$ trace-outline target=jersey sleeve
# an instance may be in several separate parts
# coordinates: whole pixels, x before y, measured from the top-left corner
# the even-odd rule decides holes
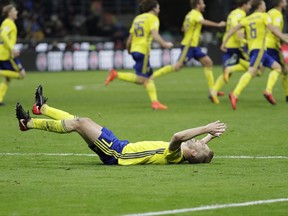
[[[272,20],[270,16],[266,13],[264,14],[263,15],[263,19],[266,26],[269,24],[272,24]]]
[[[157,30],[158,32],[160,24],[158,17],[154,16],[153,17],[150,21],[150,30]]]
[[[13,27],[9,22],[3,21],[5,22],[1,25],[3,25],[1,29],[0,36],[4,44],[11,50],[15,47],[14,46],[15,42],[14,41],[15,39],[12,40],[12,37],[10,40],[9,35],[13,29]]]

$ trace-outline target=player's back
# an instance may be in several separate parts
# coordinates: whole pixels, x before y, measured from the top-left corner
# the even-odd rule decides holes
[[[271,24],[271,19],[266,12],[254,12],[249,16],[245,17],[241,22],[245,27],[245,30],[248,44],[248,48],[249,50],[258,49],[265,49],[265,39],[267,35],[267,26],[270,22]]]
[[[0,60],[7,60],[10,56],[10,50],[15,47],[13,46],[16,44],[17,36],[17,29],[15,24],[13,20],[6,18],[2,23],[0,27]],[[8,35],[8,44],[5,44],[3,41],[2,34]]]
[[[159,21],[158,17],[150,13],[144,13],[135,17],[129,32],[133,35],[132,37],[131,52],[139,52],[144,54],[148,54],[150,49],[151,44],[153,39],[150,31],[154,29],[158,31],[159,27]]]
[[[274,8],[267,12],[270,17],[271,17],[272,23],[272,24],[280,29],[280,31],[282,31],[284,26],[284,22],[282,13],[278,10]],[[270,48],[280,48],[280,39],[269,30],[267,36],[266,42],[266,46]]]
[[[224,39],[227,33],[228,32],[237,25],[239,24],[239,23],[246,15],[245,11],[238,8],[232,11],[231,11],[227,18],[226,31],[226,32],[223,38]],[[237,48],[241,46],[240,43],[237,33],[234,33],[228,40],[226,46],[228,48]]]

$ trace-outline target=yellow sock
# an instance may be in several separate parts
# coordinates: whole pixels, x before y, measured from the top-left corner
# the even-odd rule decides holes
[[[42,130],[53,132],[62,133],[67,133],[70,131],[67,131],[64,120],[60,120],[42,119],[36,119],[32,118],[27,124],[27,127],[30,128]]]
[[[287,75],[282,75],[282,85],[284,89],[285,95],[286,96],[288,96],[288,82]]]
[[[241,64],[237,64],[235,65],[229,66],[229,71],[230,73],[237,72],[243,72],[247,71],[248,67],[246,67]]]
[[[204,71],[207,81],[209,89],[213,88],[214,84],[214,78],[213,71],[211,67],[204,67]]]
[[[12,78],[18,78],[16,79],[20,78],[20,73],[14,71],[8,70],[0,70],[0,75],[5,77]]]
[[[117,74],[117,78],[124,81],[135,83],[137,82],[137,75],[133,73],[129,73],[119,72]]]
[[[244,68],[245,71],[249,68],[250,64],[250,62],[240,58],[239,60],[239,64],[243,66],[245,69]]]
[[[269,75],[266,88],[266,92],[271,93],[272,93],[273,89],[274,86],[277,80],[279,75],[282,72],[279,70],[272,70]]]
[[[158,101],[156,88],[155,84],[153,80],[149,79],[145,86],[151,101],[151,102],[156,101]]]
[[[233,94],[237,97],[240,95],[243,90],[248,84],[252,78],[253,76],[248,72],[247,72],[243,74],[240,79],[234,91],[233,90]]]
[[[217,92],[224,86],[225,82],[223,74],[221,74],[216,80],[215,85],[214,83],[213,89],[216,93]]]
[[[10,83],[6,80],[5,80],[1,82],[0,85],[0,102],[3,102],[3,100],[6,94],[8,87],[8,83]]]
[[[170,73],[174,71],[174,69],[172,65],[169,65],[165,66],[159,69],[153,73],[153,77],[156,78],[157,78],[168,73]]]
[[[59,120],[72,119],[78,117],[73,115],[72,115],[67,112],[57,109],[53,108],[54,107],[49,107],[47,104],[43,104],[40,110],[42,114],[54,119]]]

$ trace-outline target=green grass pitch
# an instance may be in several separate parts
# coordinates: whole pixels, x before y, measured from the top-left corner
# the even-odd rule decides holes
[[[239,98],[237,111],[232,110],[227,94],[232,91],[240,77],[241,73],[235,73],[228,84],[224,86],[225,96],[220,98],[221,104],[213,105],[208,99],[208,89],[202,68],[186,68],[179,72],[156,79],[159,100],[170,108],[165,111],[152,111],[146,91],[142,86],[134,85],[116,80],[105,88],[104,83],[107,73],[102,71],[84,72],[50,72],[28,73],[24,81],[12,80],[5,102],[8,104],[0,109],[0,215],[6,216],[39,215],[43,216],[60,215],[90,216],[95,215],[127,215],[131,214],[148,215],[180,215],[211,215],[215,216],[230,215],[236,216],[245,215],[281,215],[286,216],[288,211],[288,149],[287,144],[288,106],[285,99],[280,77],[273,92],[279,104],[273,107],[265,100],[262,94],[265,88],[269,70],[261,77],[254,78]],[[213,140],[210,146],[216,154],[211,164],[191,165],[187,164],[162,166],[154,165],[130,166],[126,167],[102,165],[97,156],[90,156],[94,153],[88,149],[78,134],[59,134],[33,130],[25,132],[19,131],[14,109],[16,102],[21,102],[25,109],[30,110],[34,101],[34,90],[39,83],[44,86],[44,95],[49,97],[48,104],[76,115],[90,117],[100,124],[109,128],[121,139],[128,139],[132,142],[143,140],[162,140],[169,141],[173,133],[181,130],[206,124],[217,119],[228,123],[228,131],[219,139]],[[234,207],[230,204],[252,202],[252,205]],[[221,67],[214,67],[215,79],[221,72]],[[283,198],[283,202],[265,203],[271,201]],[[257,206],[253,201],[261,201]],[[223,208],[216,207],[223,204]]]

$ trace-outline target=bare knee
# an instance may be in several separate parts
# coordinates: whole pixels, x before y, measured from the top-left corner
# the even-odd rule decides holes
[[[68,120],[65,121],[66,127],[68,131],[77,131],[77,132],[81,131],[82,128],[90,121],[92,121],[88,118],[79,117],[74,119]]]

